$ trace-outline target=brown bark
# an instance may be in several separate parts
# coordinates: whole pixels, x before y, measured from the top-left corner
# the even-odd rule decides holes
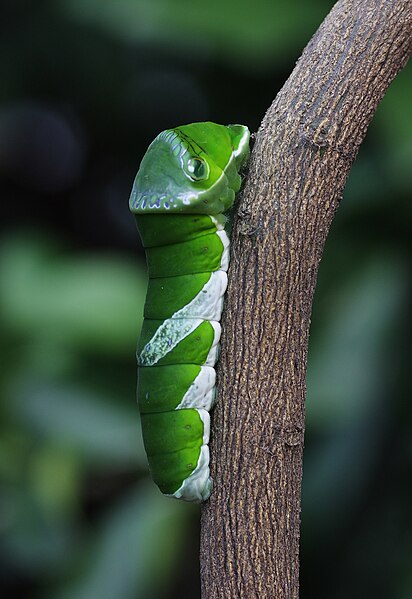
[[[294,70],[265,116],[258,133],[232,236],[232,258],[223,324],[222,352],[218,373],[219,399],[213,417],[211,449],[211,469],[215,485],[212,496],[202,509],[201,556],[202,598],[207,599],[297,598],[299,594],[299,558],[300,496],[303,450],[305,382],[310,315],[318,268],[329,227],[339,203],[348,174],[373,114],[390,83],[406,62],[411,50],[411,0],[341,0],[334,7],[304,51]]]

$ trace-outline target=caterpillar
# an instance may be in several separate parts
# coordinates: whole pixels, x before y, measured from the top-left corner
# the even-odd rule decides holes
[[[208,498],[212,489],[209,467],[210,410],[213,406],[215,397],[215,369],[221,331],[220,320],[226,288],[229,257],[229,238],[224,229],[227,218],[224,213],[231,208],[241,185],[240,169],[248,158],[250,132],[244,125],[221,125],[210,122],[201,122],[181,126],[161,132],[150,145],[144,156],[134,181],[129,203],[145,250],[149,279],[142,330],[137,347],[138,380],[137,396],[141,419],[143,439],[153,480],[164,494],[187,501],[200,502]]]

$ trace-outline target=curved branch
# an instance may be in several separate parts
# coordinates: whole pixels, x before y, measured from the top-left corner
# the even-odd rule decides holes
[[[303,447],[305,382],[310,314],[318,269],[326,237],[352,164],[374,113],[389,84],[406,63],[411,50],[411,5],[409,0],[341,0],[336,4],[304,51],[294,70],[265,116],[256,139],[232,237],[232,260],[223,326],[224,332],[219,374],[219,400],[214,415],[211,464],[215,487],[211,499],[202,509],[201,556],[202,591],[204,599],[229,598],[298,598],[300,505]]]

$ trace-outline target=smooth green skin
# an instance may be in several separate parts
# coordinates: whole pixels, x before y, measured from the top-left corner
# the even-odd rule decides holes
[[[139,368],[138,395],[144,442],[153,478],[163,493],[174,494],[197,466],[203,441],[204,426],[197,409],[175,409],[199,373],[208,356],[215,334],[212,326],[207,320],[203,322],[153,365],[146,366],[145,358],[139,359],[141,352],[151,340],[160,325],[195,298],[220,264],[224,245],[216,234],[217,228],[210,215],[214,215],[220,227],[225,224],[226,218],[222,213],[231,207],[241,182],[238,171],[247,158],[249,134],[247,128],[241,125],[224,126],[206,122],[182,126],[160,133],[147,150],[135,179],[130,199],[130,209],[135,214],[137,225],[146,253],[149,271],[149,284],[144,313],[145,318],[137,350]],[[176,319],[176,328],[189,321]]]
[[[172,494],[178,490],[186,478],[195,470],[200,454],[201,445],[197,448],[182,449],[180,451],[163,454],[148,456],[149,464],[153,480],[158,486],[162,493],[168,494]],[[145,431],[145,424],[142,423],[142,430]]]
[[[138,230],[144,247],[147,248],[158,246],[164,246],[184,242],[208,234],[216,232],[216,226],[211,217],[207,215],[183,214],[157,214],[146,214],[136,215],[136,221]],[[227,219],[222,215],[216,215],[216,217],[223,226]]]
[[[216,232],[208,235],[203,235],[185,242],[164,246],[146,249],[146,256],[149,278],[168,277],[174,277],[182,275],[208,272],[220,269],[222,255],[224,250],[223,244]]]
[[[209,321],[203,321],[193,332],[188,335],[174,348],[156,363],[156,366],[171,364],[194,364],[203,365],[206,361],[209,352],[214,342],[214,331]],[[142,328],[141,337],[139,341],[137,355],[139,356],[140,352],[151,339],[156,329],[161,325],[163,321],[149,320],[144,320]],[[144,366],[147,364],[138,361],[139,366]],[[177,326],[180,321],[176,320]]]
[[[196,409],[184,409],[169,412],[142,414],[141,418],[144,444],[154,480],[163,493],[174,493],[181,485],[176,486],[176,479],[183,481],[195,468],[198,460],[203,439],[203,423]],[[174,456],[177,463],[172,471],[170,465],[170,456]]]
[[[192,448],[197,448],[201,446],[203,434],[203,423],[196,409],[183,409],[169,412],[151,413],[142,415],[142,421],[145,425],[144,440],[147,453],[151,456]]]
[[[139,379],[138,390],[138,399],[139,409],[141,414],[161,412],[167,412],[176,409],[185,394],[198,375],[201,369],[200,365],[188,364],[179,364],[181,365],[139,367],[138,374]]]
[[[235,195],[240,188],[241,180],[238,170],[249,155],[247,128],[241,125],[224,126],[209,122],[181,126],[160,133],[149,147],[142,161],[134,182],[129,202],[130,210],[136,214],[162,213],[219,214],[226,211],[232,206]],[[202,178],[194,179],[191,170],[191,161],[198,159],[208,166]]]
[[[168,277],[156,279],[149,279],[146,301],[144,311],[144,317],[148,319],[164,319],[172,317],[177,311],[188,304],[191,300],[197,296],[206,282],[210,279],[211,273],[207,272],[188,275],[184,275],[177,277]]]

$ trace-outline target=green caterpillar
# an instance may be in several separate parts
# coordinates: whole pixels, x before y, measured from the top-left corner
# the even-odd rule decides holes
[[[212,481],[209,475],[209,449],[210,411],[215,399],[215,370],[221,329],[219,324],[227,282],[227,272],[229,257],[229,240],[224,228],[227,218],[222,214],[231,207],[241,184],[240,169],[249,155],[249,129],[241,125],[224,126],[208,122],[181,126],[161,132],[150,145],[142,161],[134,182],[129,204],[135,217],[146,255],[149,277],[142,332],[137,348],[138,378],[137,396],[141,417],[143,437],[153,479],[164,494],[188,501],[200,502],[208,498],[212,489]]]

